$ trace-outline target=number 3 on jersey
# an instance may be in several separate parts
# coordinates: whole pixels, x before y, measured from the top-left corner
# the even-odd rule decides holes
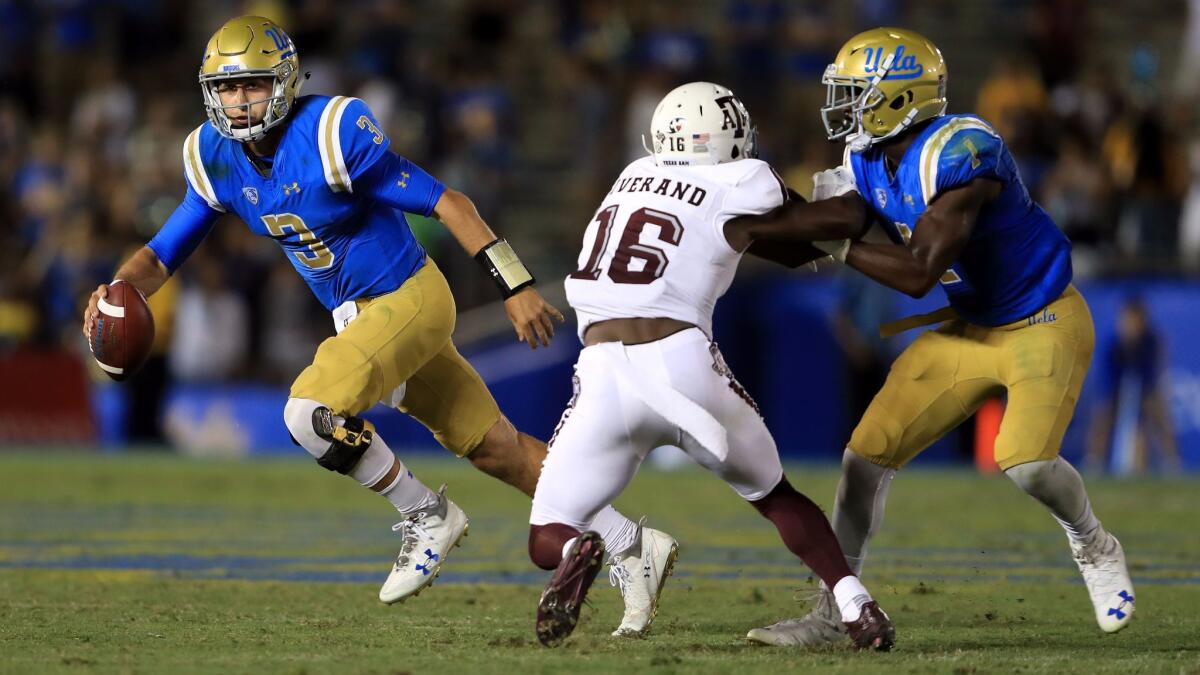
[[[608,270],[608,276],[614,283],[633,284],[649,284],[662,276],[669,262],[666,252],[660,247],[641,243],[640,238],[646,225],[659,226],[658,240],[673,245],[679,245],[683,232],[683,226],[677,217],[669,213],[644,207],[633,212],[626,222]],[[610,240],[618,209],[616,204],[599,211],[595,219],[598,226],[589,258],[583,267],[570,275],[573,279],[598,280],[601,273],[601,260]],[[633,260],[639,260],[643,262],[640,268],[634,270]]]
[[[271,236],[277,239],[284,239],[287,235],[286,230],[290,229],[297,234],[301,244],[307,244],[308,252],[302,251],[292,251],[292,255],[303,264],[312,269],[325,269],[332,265],[334,256],[326,244],[313,233],[299,216],[289,213],[274,215],[267,215],[260,217]]]

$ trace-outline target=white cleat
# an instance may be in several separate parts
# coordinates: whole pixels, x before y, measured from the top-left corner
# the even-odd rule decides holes
[[[1083,577],[1094,607],[1096,619],[1101,629],[1109,633],[1117,632],[1128,624],[1135,609],[1134,589],[1129,575],[1123,550],[1118,540],[1111,534],[1105,533],[1095,542],[1086,546],[1071,545],[1074,559]]]
[[[822,588],[816,606],[807,614],[801,618],[787,619],[766,627],[750,629],[746,637],[752,641],[775,646],[822,647],[845,641],[847,636],[847,630],[832,594],[829,590]]]
[[[438,493],[438,502],[435,506],[409,515],[391,528],[402,535],[402,546],[391,572],[380,590],[379,597],[382,602],[392,604],[415,596],[432,583],[439,574],[446,557],[451,549],[459,544],[468,531],[468,520],[464,512],[444,495],[447,486],[443,485]]]
[[[640,551],[638,555],[627,554],[613,557],[610,561],[610,583],[619,588],[624,600],[625,610],[621,624],[611,635],[622,637],[645,637],[657,612],[659,602],[667,577],[671,574],[678,555],[678,544],[672,537],[663,532],[643,527],[639,524]]]

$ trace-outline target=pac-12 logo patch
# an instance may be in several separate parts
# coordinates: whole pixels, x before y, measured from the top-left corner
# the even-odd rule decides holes
[[[882,188],[876,188],[876,198],[881,209],[882,208],[886,208],[887,200],[887,195],[886,191]]]
[[[246,199],[253,205],[257,205],[259,201],[259,195],[257,189],[252,187],[243,187],[243,193]]]

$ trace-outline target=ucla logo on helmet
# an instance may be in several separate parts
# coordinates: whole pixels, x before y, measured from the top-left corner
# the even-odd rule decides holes
[[[918,62],[915,55],[905,53],[905,46],[902,44],[897,46],[891,58],[892,63],[883,79],[887,80],[908,79],[913,79],[921,76],[924,71],[923,65]],[[864,73],[874,73],[881,69],[885,61],[883,54],[884,47],[864,48],[866,59],[864,67]]]

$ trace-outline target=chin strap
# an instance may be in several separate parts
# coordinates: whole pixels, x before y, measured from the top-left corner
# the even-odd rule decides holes
[[[912,123],[918,112],[917,108],[912,108],[903,120],[890,132],[882,136],[873,136],[863,130],[860,120],[859,125],[859,130],[847,137],[846,143],[852,152],[861,152],[873,145],[896,136],[906,130]]]

